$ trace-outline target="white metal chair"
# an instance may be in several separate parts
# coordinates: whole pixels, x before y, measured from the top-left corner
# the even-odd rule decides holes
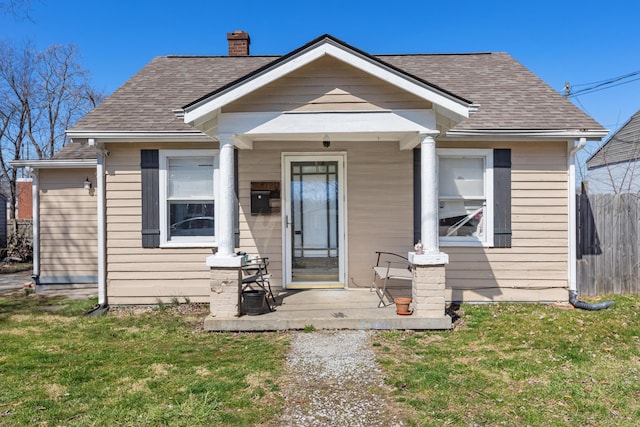
[[[371,291],[375,290],[380,300],[378,307],[385,307],[394,303],[393,299],[389,293],[387,286],[389,281],[394,280],[409,281],[410,283],[413,279],[412,265],[407,258],[399,254],[388,252],[376,251],[377,257],[376,265],[373,267],[374,275],[370,290]],[[382,282],[380,286],[378,282]]]

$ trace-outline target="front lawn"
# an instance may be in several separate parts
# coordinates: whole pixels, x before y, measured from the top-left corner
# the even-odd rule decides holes
[[[640,418],[640,297],[615,297],[616,306],[603,311],[565,310],[544,305],[529,304],[463,305],[461,318],[455,330],[448,332],[384,332],[375,337],[374,345],[397,400],[405,403],[412,414],[412,425],[430,426],[492,426],[496,425],[519,426],[637,426]]]
[[[17,292],[0,294],[0,425],[130,426],[267,425],[285,404],[278,390],[290,336],[285,333],[232,334],[203,332],[202,325],[208,306],[169,304],[157,308],[119,309],[97,318],[81,315],[96,301],[70,302]],[[640,417],[640,297],[615,297],[615,307],[599,312],[559,309],[551,306],[527,304],[463,305],[454,331],[405,332],[401,331],[373,333],[372,343],[394,398],[405,410],[411,426],[465,425],[551,426],[596,425],[636,426]]]
[[[96,301],[68,304],[34,295],[27,296],[22,292],[0,295],[0,425],[101,426],[131,425],[152,426],[238,425],[243,426],[259,423],[281,409],[275,379],[280,374],[288,341],[285,334],[223,334],[203,333],[200,325],[209,308],[192,305],[166,306],[157,309],[117,310],[100,317],[88,317],[81,314]]]

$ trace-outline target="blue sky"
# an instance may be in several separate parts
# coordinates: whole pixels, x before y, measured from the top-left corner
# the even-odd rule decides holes
[[[122,1],[32,0],[32,21],[0,15],[0,38],[18,43],[29,40],[39,48],[73,42],[79,47],[84,67],[90,71],[94,85],[108,94],[112,92],[155,56],[173,54],[198,55],[227,55],[226,33],[240,28],[251,34],[251,54],[284,54],[327,32],[371,54],[396,53],[436,53],[506,51],[560,92],[567,80],[574,85],[601,81],[640,70],[640,33],[638,29],[640,3],[626,0],[592,1],[539,0],[530,2],[506,1],[432,1],[428,0],[384,2],[336,0],[310,1],[196,1],[136,0]],[[574,102],[607,128],[615,130],[640,108],[640,80],[579,97]]]

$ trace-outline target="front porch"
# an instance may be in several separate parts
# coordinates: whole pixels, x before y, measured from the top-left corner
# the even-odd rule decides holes
[[[211,315],[204,320],[204,328],[208,331],[267,331],[303,329],[311,326],[316,329],[366,329],[389,330],[399,329],[420,330],[435,330],[450,329],[452,325],[451,317],[445,314],[438,317],[425,317],[397,315],[394,305],[378,308],[379,299],[376,293],[364,288],[354,289],[314,289],[294,291],[282,291],[276,298],[278,304],[275,311],[253,316],[246,315],[233,318],[218,318]],[[402,296],[394,292],[392,296]]]

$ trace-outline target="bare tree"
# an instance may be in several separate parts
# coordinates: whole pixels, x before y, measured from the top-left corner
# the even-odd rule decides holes
[[[10,206],[10,218],[15,218],[15,193],[16,171],[8,165],[11,160],[30,159],[48,159],[66,143],[65,130],[103,99],[103,94],[91,87],[88,77],[88,72],[79,63],[77,50],[74,45],[54,45],[43,51],[34,50],[28,43],[23,49],[18,49],[7,43],[0,43],[0,179],[8,186]]]
[[[32,0],[7,0],[5,1],[0,1],[0,12],[6,14],[11,15],[17,19],[25,19],[32,20],[30,13],[32,6]]]

